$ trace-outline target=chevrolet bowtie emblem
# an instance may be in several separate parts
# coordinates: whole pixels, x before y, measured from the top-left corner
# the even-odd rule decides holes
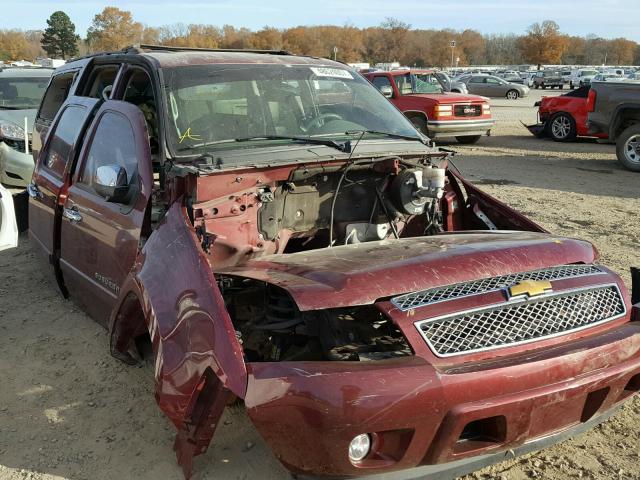
[[[521,296],[534,297],[552,291],[552,286],[550,281],[546,280],[534,281],[536,280],[525,280],[513,285],[508,289],[509,297],[517,297]]]

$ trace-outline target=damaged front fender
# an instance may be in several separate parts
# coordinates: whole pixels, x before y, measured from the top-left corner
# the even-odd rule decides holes
[[[130,363],[133,359],[128,352],[137,336],[148,331],[155,355],[155,394],[158,405],[178,429],[175,448],[178,459],[187,477],[191,474],[191,459],[206,450],[224,406],[233,394],[243,398],[246,392],[247,374],[242,351],[208,261],[199,247],[195,233],[180,202],[176,202],[167,213],[163,221],[148,239],[121,290],[118,308],[111,319],[111,351],[114,356]]]

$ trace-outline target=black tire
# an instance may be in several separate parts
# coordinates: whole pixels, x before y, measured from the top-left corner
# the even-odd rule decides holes
[[[452,89],[451,92],[452,93],[461,93],[460,90],[456,89]]]
[[[518,91],[514,89],[512,89],[507,91],[505,97],[510,100],[516,100],[518,99],[520,95]]]
[[[546,89],[546,85],[543,83],[542,82],[541,87],[543,90]]]
[[[426,118],[419,116],[413,116],[415,117],[410,117],[409,119],[417,130],[418,130],[422,133],[428,136],[428,126]]]
[[[572,116],[563,112],[559,112],[554,115],[547,121],[546,125],[547,135],[555,141],[560,142],[567,142],[574,141],[577,135],[576,123]]]
[[[561,90],[565,89],[564,88],[564,85],[560,85],[559,88]]]
[[[618,137],[616,141],[616,155],[619,162],[626,168],[635,172],[640,172],[640,123],[636,123],[626,128]]]
[[[457,136],[455,137],[458,142],[458,143],[465,144],[473,144],[477,143],[480,139],[482,135],[474,135],[470,136]]]
[[[571,83],[570,81],[569,86],[569,88],[572,90],[575,88],[572,81]]]

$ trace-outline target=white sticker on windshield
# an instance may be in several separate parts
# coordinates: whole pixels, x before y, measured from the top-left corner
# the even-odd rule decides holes
[[[343,69],[323,67],[309,67],[315,75],[321,77],[329,77],[340,78],[353,79],[352,74],[348,71]]]

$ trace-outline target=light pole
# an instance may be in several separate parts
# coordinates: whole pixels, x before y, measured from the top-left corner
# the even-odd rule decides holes
[[[333,47],[334,61],[336,61],[338,49],[337,46],[335,46]]]
[[[454,66],[454,50],[456,45],[456,41],[454,40],[453,39],[450,43],[451,49],[451,66],[452,70]]]

